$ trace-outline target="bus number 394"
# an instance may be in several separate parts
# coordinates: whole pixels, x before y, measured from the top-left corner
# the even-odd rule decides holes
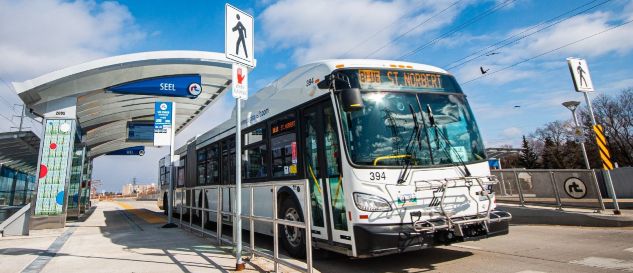
[[[374,181],[377,180],[386,180],[385,172],[370,172],[370,180]]]

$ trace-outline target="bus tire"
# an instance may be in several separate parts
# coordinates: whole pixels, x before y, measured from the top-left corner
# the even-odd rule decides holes
[[[168,204],[168,198],[166,193],[163,197],[163,213],[164,215],[168,215],[168,209],[169,211]]]
[[[281,225],[279,227],[278,235],[281,239],[281,244],[291,257],[296,258],[305,258],[306,254],[305,250],[305,238],[303,230],[293,227]],[[303,217],[300,205],[290,198],[285,198],[281,204],[279,212],[279,218],[294,221],[298,221],[303,222]]]

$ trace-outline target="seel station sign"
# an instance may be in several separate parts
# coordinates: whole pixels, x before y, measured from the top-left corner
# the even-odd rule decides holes
[[[175,75],[173,76],[169,76],[146,79],[122,84],[107,88],[107,90],[115,93],[166,96],[175,97],[184,97],[195,98],[202,93],[201,75]]]

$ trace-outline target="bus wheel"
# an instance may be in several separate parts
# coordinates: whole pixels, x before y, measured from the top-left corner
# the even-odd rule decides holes
[[[305,258],[305,241],[304,230],[295,227],[279,225],[279,237],[280,235],[282,245],[291,257],[298,258]],[[282,202],[279,217],[286,220],[303,222],[303,215],[302,217],[300,206],[291,199],[287,198]]]
[[[169,211],[168,204],[168,200],[167,200],[168,198],[166,193],[163,198],[163,211],[164,215],[168,215],[168,209]]]

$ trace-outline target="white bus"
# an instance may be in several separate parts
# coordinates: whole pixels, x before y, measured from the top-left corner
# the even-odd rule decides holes
[[[490,174],[480,133],[465,95],[452,75],[439,68],[415,63],[375,60],[326,60],[302,66],[260,90],[245,102],[242,110],[242,174],[244,183],[309,180],[313,246],[355,257],[368,257],[414,250],[466,240],[474,240],[508,233],[509,213],[496,210],[493,186],[497,181]],[[180,167],[174,169],[176,212],[182,199],[196,206],[212,207],[218,205],[213,195],[206,196],[207,204],[202,204],[202,191],[192,191],[197,196],[183,197],[187,189],[204,189],[206,185],[235,184],[235,110],[231,119],[196,138],[176,151],[181,157]],[[302,187],[282,187],[278,192],[278,217],[292,220],[303,220]],[[280,233],[282,245],[293,257],[305,256],[305,238],[292,227],[284,227]],[[256,203],[255,212],[272,214],[272,201]],[[256,232],[272,234],[272,227],[258,224]],[[223,198],[222,210],[230,210],[230,196]],[[161,167],[161,180],[166,181],[169,170]],[[213,212],[205,219],[217,219]],[[158,204],[164,207],[162,198]]]

